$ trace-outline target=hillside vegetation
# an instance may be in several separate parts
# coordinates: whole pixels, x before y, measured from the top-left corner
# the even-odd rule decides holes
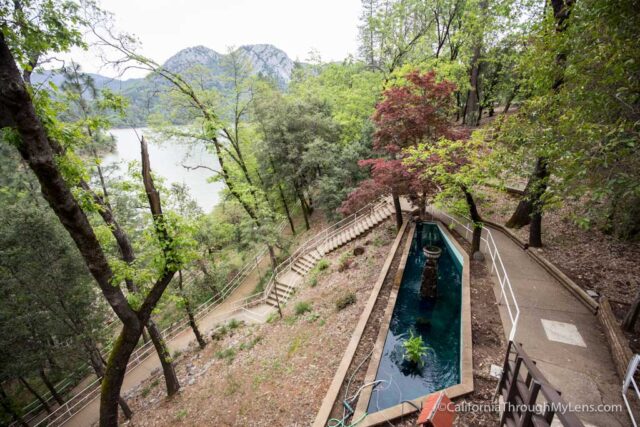
[[[238,405],[226,410],[212,403],[224,393],[261,400],[260,393],[281,392],[294,374],[310,387],[298,401],[269,403],[265,419],[310,419],[348,333],[345,325],[365,299],[384,244],[366,250],[358,275],[330,271],[331,284],[318,277],[318,286],[303,288],[299,307],[289,306],[274,323],[240,330],[218,343],[200,329],[193,312],[201,301],[224,298],[227,283],[259,254],[268,260],[269,271],[261,271],[261,286],[269,282],[272,273],[310,229],[313,212],[324,212],[330,224],[385,196],[394,203],[394,228],[402,226],[401,199],[409,200],[420,216],[429,204],[472,219],[471,254],[479,251],[483,220],[493,218],[519,233],[526,244],[575,261],[565,266],[583,285],[617,299],[624,328],[633,336],[640,311],[639,282],[621,271],[635,271],[637,242],[640,237],[640,46],[636,40],[640,10],[632,0],[494,0],[362,0],[357,54],[339,62],[298,64],[272,45],[246,45],[221,54],[201,46],[184,49],[163,64],[142,54],[137,38],[118,29],[115,18],[92,2],[69,0],[0,0],[0,273],[0,423],[25,425],[65,404],[79,383],[100,378],[100,426],[115,426],[122,417],[169,418],[192,425],[204,413],[230,424],[246,422],[249,409]],[[148,142],[187,143],[206,148],[216,159],[209,164],[193,164],[224,187],[213,212],[201,212],[185,185],[170,185],[155,173]],[[151,342],[162,366],[153,393],[182,401],[181,389],[198,401],[169,414],[161,402],[149,408],[125,394],[122,385],[133,353],[143,342]],[[187,320],[202,352],[190,356],[211,367],[206,374],[210,389],[192,387],[168,350],[161,326],[176,318]],[[78,48],[103,52],[104,65],[122,73],[131,66],[147,74],[144,78],[120,81],[87,74],[74,61],[51,73],[42,67]],[[103,156],[114,149],[111,127],[147,125],[137,136],[140,161],[106,166]],[[601,236],[596,246],[608,256],[591,256],[585,280],[575,259],[586,259],[588,236]],[[338,297],[337,282],[353,292],[339,313],[325,301]],[[562,236],[575,244],[558,247],[558,222],[570,225]],[[281,347],[276,355],[261,355],[262,342]],[[524,193],[510,200],[506,190],[516,182]],[[612,271],[611,284],[587,283],[611,279],[594,274],[596,270]],[[317,382],[302,372],[316,362]],[[316,343],[310,329],[327,342]],[[336,328],[318,329],[322,320]],[[259,378],[259,369],[272,377]],[[615,260],[616,269],[603,266]]]

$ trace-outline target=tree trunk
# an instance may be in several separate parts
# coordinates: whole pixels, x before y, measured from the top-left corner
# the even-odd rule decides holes
[[[303,213],[304,220],[306,229],[308,230],[310,229],[309,216],[308,208],[306,204],[306,201],[304,197],[301,193],[299,187],[294,182],[294,188],[297,196],[301,204],[301,209]]]
[[[516,227],[528,224],[529,220],[523,225],[525,214],[531,221],[529,241],[529,245],[535,247],[542,247],[542,203],[541,199],[546,189],[546,184],[548,160],[541,156],[536,159],[536,166],[532,177],[530,178],[525,191],[525,197],[519,204],[514,214],[507,224],[507,227],[511,226]],[[566,28],[566,21],[569,16],[573,0],[551,0],[556,26],[556,32],[563,32]],[[564,81],[564,70],[566,59],[566,52],[561,52],[556,55],[555,62],[559,69],[558,74],[554,79],[551,90],[557,94]]]
[[[85,350],[89,353],[89,357],[90,363],[98,379],[104,378],[105,368],[105,362],[102,357],[98,349],[92,341],[85,343]],[[133,414],[125,399],[120,396],[118,402],[121,409],[126,419],[131,419]]]
[[[483,229],[482,219],[478,212],[476,204],[471,193],[467,189],[463,187],[463,191],[465,196],[466,203],[467,203],[472,222],[473,229],[471,247],[471,252],[473,257],[481,256],[480,247],[481,243],[482,227]]]
[[[520,85],[516,84],[513,91],[509,94],[506,100],[505,106],[503,110],[502,114],[507,114],[516,95],[519,90]]]
[[[121,403],[120,392],[126,371],[127,365],[132,352],[135,348],[142,332],[142,323],[130,326],[124,325],[120,334],[114,343],[101,384],[100,409],[100,427],[118,427],[118,407]]]
[[[313,214],[314,208],[313,200],[311,194],[309,190],[307,190],[308,197],[307,195],[308,200],[306,203],[310,217]]]
[[[15,408],[11,400],[2,387],[0,382],[0,406],[2,406],[6,412],[12,416],[15,422],[19,424],[24,427],[30,427],[19,414]]]
[[[401,206],[400,200],[399,197],[395,191],[392,192],[392,197],[395,211],[396,223],[398,231],[402,227],[403,221]]]
[[[48,404],[46,400],[21,376],[20,375],[19,380],[27,389],[40,403],[46,411],[47,413],[51,413],[51,408]]]
[[[278,188],[280,196],[284,209],[286,213],[289,224],[293,235],[297,234],[296,233],[293,220],[287,203],[286,198],[283,191],[282,186],[279,182],[278,184]]]
[[[90,193],[96,204],[100,206],[99,213],[106,225],[108,225],[112,235],[116,241],[120,254],[120,258],[129,265],[132,265],[136,260],[134,249],[128,236],[124,230],[123,230],[113,214],[111,206],[107,198],[95,193],[86,182],[82,181],[79,185],[86,191]],[[167,386],[167,393],[170,397],[179,389],[179,385],[169,353],[161,333],[151,318],[145,328],[142,332],[142,340],[146,343],[151,340],[161,362]],[[129,292],[133,294],[138,294],[139,290],[131,278],[125,278],[125,284]],[[103,184],[103,193],[106,194],[106,188]]]
[[[51,382],[47,376],[43,368],[40,368],[39,373],[40,377],[47,388],[49,390],[53,397],[59,405],[63,405],[65,403],[64,399],[60,396],[55,388],[55,387]]]
[[[532,190],[532,209],[531,222],[529,232],[529,247],[542,247],[542,218],[543,202],[542,198],[546,190],[547,186],[548,173],[547,162],[545,158],[541,157],[536,160],[536,167],[534,171],[534,184]]]
[[[419,216],[421,220],[424,220],[426,217],[427,194],[424,190],[419,200]]]
[[[632,332],[634,331],[635,325],[640,314],[640,290],[635,298],[622,323],[622,327],[625,331]]]
[[[182,270],[178,270],[179,280],[179,288],[181,295],[184,300],[185,310],[187,314],[189,321],[190,326],[192,330],[201,349],[204,349],[206,346],[206,342],[200,332],[195,319],[190,302],[185,293],[183,287],[183,281]]]
[[[160,332],[154,322],[150,321],[147,325],[147,329],[149,332],[150,337],[160,360],[166,384],[167,394],[170,397],[176,394],[180,390],[180,385],[174,368],[169,350]]]
[[[277,260],[273,246],[269,244],[267,244],[267,246],[273,271],[277,268],[278,262],[277,264]]]
[[[5,40],[4,34],[0,31],[0,109],[3,113],[0,121],[8,123],[22,139],[16,148],[38,180],[43,196],[73,240],[90,272],[113,311],[122,322],[123,328],[110,354],[101,388],[100,423],[102,427],[117,426],[119,395],[129,358],[139,339],[143,328],[175,273],[172,263],[166,263],[162,276],[151,287],[140,307],[134,311],[120,287],[112,285],[113,274],[106,256],[85,213],[75,198],[67,182],[59,170],[56,155],[60,150],[57,142],[49,136],[36,113],[30,94],[21,76],[13,56]],[[143,178],[154,222],[154,227],[162,248],[165,259],[169,257],[172,240],[163,221],[158,193],[149,194],[154,190],[149,168],[148,156],[143,159]]]
[[[142,335],[142,339],[145,344],[149,342],[150,339],[147,331],[145,330],[143,330]]]
[[[526,185],[523,196],[511,217],[506,223],[505,226],[509,228],[514,228],[518,229],[529,224],[531,222],[532,208],[531,193],[533,184],[534,176],[532,173]]]

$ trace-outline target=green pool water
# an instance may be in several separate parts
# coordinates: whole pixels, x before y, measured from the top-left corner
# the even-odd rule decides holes
[[[383,380],[373,388],[367,411],[372,413],[459,383],[460,377],[461,289],[462,257],[435,223],[418,223],[416,228],[382,354],[375,380]],[[438,261],[438,279],[437,283],[438,297],[434,300],[425,300],[420,295],[421,280],[425,259],[422,249],[424,245],[434,245],[440,247],[443,252]],[[403,343],[410,335],[410,331],[421,336],[425,344],[430,347],[421,364],[417,365],[405,360]]]

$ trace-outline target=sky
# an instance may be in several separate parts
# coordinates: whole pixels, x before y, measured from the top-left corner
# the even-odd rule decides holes
[[[337,61],[357,52],[357,28],[361,5],[359,0],[159,0],[100,0],[101,9],[113,12],[117,30],[137,35],[142,45],[142,53],[161,63],[180,50],[189,46],[203,45],[224,54],[229,48],[247,44],[265,43],[274,45],[284,51],[294,60],[307,60],[311,50],[317,51],[323,61]],[[90,48],[88,52],[73,51],[72,58],[81,64],[85,72],[96,72],[114,77],[116,72],[103,67],[95,53]],[[133,72],[124,77],[140,77]]]

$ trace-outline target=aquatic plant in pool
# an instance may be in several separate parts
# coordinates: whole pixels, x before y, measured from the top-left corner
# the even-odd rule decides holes
[[[425,345],[423,340],[420,335],[414,335],[413,331],[410,331],[410,338],[404,341],[403,345],[405,352],[405,359],[412,363],[417,364],[415,365],[420,366],[424,363],[423,358],[427,353],[429,347]]]
[[[461,256],[435,223],[418,223],[416,228],[402,279],[375,379],[381,381],[372,391],[367,412],[371,413],[394,406],[405,400],[411,400],[460,383],[461,285],[462,261]],[[443,251],[437,262],[437,298],[423,298],[420,293],[422,274],[426,259],[423,247],[435,246]],[[416,358],[409,355],[410,351],[415,353]]]

